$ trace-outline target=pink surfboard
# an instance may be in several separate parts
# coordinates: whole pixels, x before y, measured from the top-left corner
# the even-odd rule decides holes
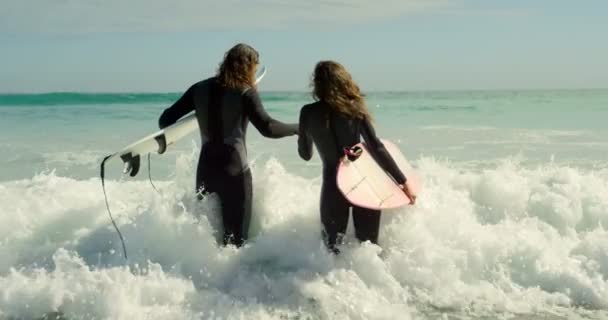
[[[364,142],[356,145],[362,149],[362,153],[355,159],[351,160],[344,156],[338,165],[337,182],[338,187],[350,203],[354,205],[366,208],[379,210],[396,208],[407,205],[410,201],[390,175],[383,170],[376,162],[368,151]],[[407,178],[407,184],[411,191],[416,195],[421,191],[421,180],[415,173],[404,156],[399,150],[397,146],[387,140],[381,140],[399,167]]]

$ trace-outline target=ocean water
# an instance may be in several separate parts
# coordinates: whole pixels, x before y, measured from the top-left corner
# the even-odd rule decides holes
[[[215,197],[198,202],[192,193],[199,140],[195,134],[180,141],[164,155],[152,155],[150,173],[157,191],[150,185],[146,160],[137,178],[122,176],[120,162],[107,164],[108,202],[126,240],[130,260],[123,260],[121,245],[108,218],[99,176],[101,158],[156,130],[157,117],[179,94],[92,94],[58,93],[35,95],[0,95],[0,319],[484,319],[608,319],[608,90],[568,90],[556,91],[403,92],[369,93],[367,98],[379,135],[398,143],[425,183],[417,205],[383,213],[379,246],[354,241],[351,222],[341,256],[328,255],[321,242],[318,206],[320,187],[320,163],[317,157],[307,163],[298,159],[295,136],[279,140],[263,139],[251,125],[248,144],[254,179],[254,216],[251,229],[252,239],[243,249],[218,246],[219,222]],[[263,93],[264,104],[273,117],[289,122],[297,122],[299,107],[312,101],[308,93]]]

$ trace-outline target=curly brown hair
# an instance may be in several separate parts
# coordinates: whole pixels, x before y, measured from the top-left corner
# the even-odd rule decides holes
[[[224,58],[217,71],[217,78],[220,84],[226,87],[236,89],[243,89],[247,87],[255,87],[255,73],[256,67],[259,62],[259,53],[252,47],[246,44],[239,43],[225,53]]]
[[[313,97],[317,100],[323,101],[336,111],[357,119],[372,120],[371,115],[368,110],[364,99],[364,95],[361,93],[360,89],[344,66],[334,61],[320,61],[315,68],[312,81],[313,93]]]

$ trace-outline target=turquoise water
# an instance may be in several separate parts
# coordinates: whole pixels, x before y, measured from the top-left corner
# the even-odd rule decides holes
[[[608,148],[608,130],[604,120],[608,118],[608,90],[588,90],[584,91],[516,91],[369,93],[368,104],[374,116],[378,132],[384,137],[401,143],[408,156],[414,160],[422,156],[472,164],[492,164],[508,158],[515,158],[528,165],[554,162],[586,168],[605,167]],[[0,124],[4,132],[0,138],[0,144],[7,155],[0,160],[0,180],[26,178],[43,171],[55,169],[61,175],[81,178],[96,175],[96,167],[101,157],[156,130],[156,121],[161,111],[180,96],[176,93],[142,94],[104,94],[51,93],[34,95],[0,95]],[[304,174],[316,172],[306,172],[296,154],[294,138],[268,143],[252,128],[250,138],[250,153],[253,158],[268,154],[277,155],[289,168]],[[300,106],[313,101],[307,93],[264,93],[263,98],[268,111],[274,116],[287,122],[296,122]],[[171,156],[156,159],[160,176],[168,176],[167,163],[175,158]],[[179,143],[172,155],[191,148],[191,142],[199,140],[195,134]]]
[[[254,217],[251,242],[241,250],[216,246],[219,227],[216,198],[210,197],[199,203],[192,194],[199,139],[195,133],[173,146],[164,156],[152,155],[152,176],[159,193],[149,185],[145,161],[137,178],[122,177],[120,163],[109,163],[107,188],[111,207],[127,241],[130,259],[126,265],[120,254],[120,245],[108,220],[98,175],[101,158],[156,130],[158,115],[180,95],[176,93],[94,94],[60,93],[29,95],[0,95],[0,245],[0,319],[35,319],[55,311],[71,319],[589,319],[608,319],[608,138],[608,90],[567,90],[555,91],[385,92],[366,95],[379,135],[398,143],[425,183],[417,206],[383,213],[380,246],[355,243],[350,225],[343,252],[338,258],[326,254],[320,241],[318,207],[320,164],[318,157],[307,163],[297,157],[295,137],[278,140],[263,139],[251,125],[248,144],[254,179]],[[300,106],[313,101],[307,93],[263,92],[263,102],[273,117],[296,123]]]

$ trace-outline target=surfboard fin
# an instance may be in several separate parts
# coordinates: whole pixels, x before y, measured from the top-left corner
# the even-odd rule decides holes
[[[166,138],[164,134],[162,134],[155,137],[154,138],[158,145],[158,151],[157,149],[158,154],[162,154],[166,151],[167,147],[167,143]]]
[[[128,173],[132,177],[136,176],[139,171],[140,167],[140,155],[132,156],[131,152],[126,154],[122,155],[121,158],[125,164],[125,167],[123,171],[124,173]]]

